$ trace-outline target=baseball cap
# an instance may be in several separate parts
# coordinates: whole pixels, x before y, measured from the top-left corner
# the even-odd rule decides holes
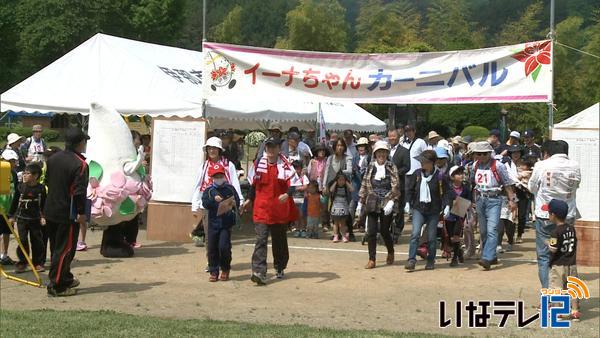
[[[535,137],[535,134],[533,130],[529,129],[524,131],[524,137],[531,138]]]
[[[448,158],[448,151],[443,147],[435,147],[434,150],[438,159],[444,158]]]
[[[265,141],[265,145],[279,145],[281,144],[281,140],[280,138],[272,137],[268,137]]]
[[[554,214],[559,218],[561,219],[565,219],[568,213],[568,207],[567,203],[561,200],[556,199],[552,199],[549,203],[542,206],[542,210]]]
[[[493,135],[499,137],[500,135],[500,131],[497,129],[491,129],[489,135],[491,136]]]
[[[84,140],[88,140],[91,138],[80,129],[78,128],[70,128],[66,130],[65,135],[65,141],[70,144],[74,145],[78,144]]]
[[[449,176],[452,176],[459,171],[463,173],[465,168],[462,166],[454,165],[456,166],[451,167],[449,171]]]
[[[225,175],[225,170],[223,166],[218,163],[209,167],[208,171],[208,175],[211,177],[212,177],[217,174],[221,174]]]
[[[511,137],[515,138],[520,139],[521,136],[519,132],[517,131],[511,131],[510,136]]]

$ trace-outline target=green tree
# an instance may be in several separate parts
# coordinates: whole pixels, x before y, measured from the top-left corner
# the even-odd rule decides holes
[[[140,0],[138,4],[132,5],[131,10],[132,14],[131,21],[133,28],[137,31],[136,38],[144,40],[164,44],[178,40],[183,26],[183,12],[185,0]]]
[[[430,50],[432,49],[419,39],[419,33],[421,17],[415,7],[407,1],[391,2],[386,3],[382,0],[368,0],[362,4],[356,23],[356,36],[358,40],[357,52],[379,53],[402,52]]]
[[[480,31],[476,30],[474,22],[469,21],[469,8],[465,0],[434,0],[428,9],[427,14],[427,24],[424,32],[427,43],[433,46],[434,50],[455,50],[479,48],[484,45],[484,34]]]
[[[499,34],[496,42],[500,45],[505,45],[522,43],[524,42],[538,40],[544,37],[540,32],[541,15],[543,10],[543,5],[541,1],[536,1],[527,7],[521,17],[514,21],[507,22],[503,27]]]
[[[242,25],[243,9],[240,5],[236,5],[228,14],[224,19],[223,22],[216,26],[215,29],[214,37],[217,42],[224,42],[228,43],[241,44],[244,39],[242,29]]]
[[[347,26],[345,20],[345,9],[335,0],[301,0],[299,6],[289,12],[286,17],[287,37],[278,39],[275,48],[298,49],[305,50],[342,52],[346,50],[347,40]]]

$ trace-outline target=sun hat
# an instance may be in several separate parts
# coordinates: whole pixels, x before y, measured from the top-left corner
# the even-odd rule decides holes
[[[379,150],[385,150],[389,152],[390,151],[389,144],[385,141],[380,141],[382,140],[375,142],[375,143],[373,147],[373,154],[374,154]]]
[[[475,143],[472,150],[473,153],[484,153],[493,152],[493,149],[490,143],[486,141],[482,141],[478,142],[475,142]]]
[[[357,147],[360,146],[367,146],[369,145],[369,141],[366,137],[362,137],[357,141],[356,145]]]
[[[448,158],[449,157],[447,149],[437,146],[439,147],[435,147],[434,150],[438,159],[444,158]]]
[[[14,160],[18,160],[18,156],[16,152],[14,150],[10,149],[7,149],[2,152],[2,159],[6,160],[7,161]]]
[[[442,138],[441,137],[436,131],[430,131],[428,134],[428,139],[430,140],[438,138]]]
[[[222,140],[218,137],[210,137],[202,148],[206,150],[206,147],[212,147],[220,149],[222,151],[224,150],[222,146]]]
[[[24,137],[19,135],[15,133],[10,133],[7,137],[7,144],[10,145],[11,145],[16,142],[20,140],[24,139]]]

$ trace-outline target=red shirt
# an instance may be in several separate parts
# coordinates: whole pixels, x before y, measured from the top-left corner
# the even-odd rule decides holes
[[[294,204],[293,198],[289,197],[283,204],[278,199],[281,194],[287,194],[290,182],[288,180],[278,179],[278,169],[277,164],[268,164],[267,173],[255,176],[253,183],[255,188],[255,194],[253,212],[253,219],[254,223],[267,224],[286,224],[297,220],[299,216],[298,211]]]

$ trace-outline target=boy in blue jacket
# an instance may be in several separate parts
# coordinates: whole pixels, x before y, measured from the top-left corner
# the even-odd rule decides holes
[[[209,269],[210,276],[208,281],[215,282],[218,280],[225,281],[229,280],[229,275],[231,263],[231,229],[236,222],[236,217],[235,210],[240,206],[240,201],[235,189],[231,184],[227,183],[224,167],[219,164],[216,164],[208,169],[208,175],[212,178],[213,182],[211,186],[205,190],[202,196],[202,205],[208,212],[208,224],[207,245]],[[222,214],[218,215],[220,203],[226,203],[228,204],[221,208]],[[219,278],[219,269],[221,273]]]

